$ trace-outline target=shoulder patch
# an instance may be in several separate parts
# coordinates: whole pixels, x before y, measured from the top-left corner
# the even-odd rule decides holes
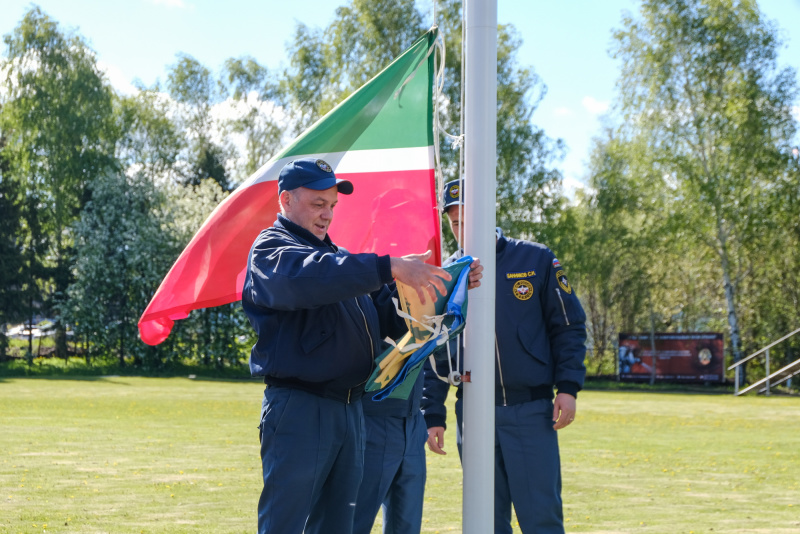
[[[554,258],[552,262],[553,268],[559,268],[562,266],[557,258]]]
[[[563,270],[560,270],[556,272],[556,277],[558,284],[567,294],[571,294],[572,289],[565,274]]]

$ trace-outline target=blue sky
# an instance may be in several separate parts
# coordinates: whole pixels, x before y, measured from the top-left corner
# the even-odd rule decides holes
[[[96,52],[112,83],[121,90],[137,78],[148,85],[165,78],[166,67],[175,62],[176,53],[188,53],[215,72],[228,57],[254,56],[262,65],[274,69],[287,62],[284,46],[298,21],[313,27],[324,27],[332,20],[336,6],[346,0],[116,0],[41,0],[35,3],[65,28],[77,30]],[[498,22],[514,24],[524,42],[518,56],[521,64],[533,67],[548,87],[548,93],[532,120],[551,136],[564,139],[569,149],[566,159],[560,166],[564,173],[566,187],[571,190],[584,179],[592,137],[600,131],[600,118],[614,97],[617,65],[608,55],[612,29],[619,27],[623,10],[637,12],[637,0],[498,0]],[[786,44],[779,57],[779,63],[800,69],[800,0],[759,0],[762,13],[780,26]],[[10,33],[32,4],[27,0],[2,0],[1,35]],[[429,6],[428,0],[416,0],[419,6]]]

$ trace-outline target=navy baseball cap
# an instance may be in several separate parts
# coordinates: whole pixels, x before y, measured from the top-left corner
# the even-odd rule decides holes
[[[280,172],[278,180],[279,192],[293,190],[300,187],[321,191],[337,186],[340,193],[349,195],[355,189],[350,181],[337,179],[330,165],[322,159],[312,158],[302,158],[288,162]]]
[[[458,179],[445,183],[443,191],[442,206],[442,210],[445,214],[451,206],[458,205],[459,203],[463,204],[463,180]]]

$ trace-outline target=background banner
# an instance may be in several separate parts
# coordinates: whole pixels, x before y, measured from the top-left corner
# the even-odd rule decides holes
[[[619,380],[641,381],[650,379],[653,364],[655,367],[655,377],[658,381],[703,382],[724,382],[724,337],[722,333],[654,333],[655,359],[651,347],[651,335],[647,333],[619,333]]]

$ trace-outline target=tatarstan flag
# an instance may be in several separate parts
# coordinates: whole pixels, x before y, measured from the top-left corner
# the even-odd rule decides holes
[[[355,189],[352,195],[341,195],[329,233],[334,242],[352,252],[372,252],[397,256],[434,250],[436,265],[440,264],[440,230],[435,187],[432,119],[433,49],[437,31],[434,27],[391,64],[307,130],[250,177],[216,208],[198,231],[165,277],[139,321],[140,336],[145,343],[155,345],[167,339],[175,320],[186,318],[191,310],[216,306],[240,300],[249,249],[260,231],[272,225],[279,213],[277,179],[281,168],[292,159],[307,156],[323,159],[332,166],[337,176],[352,182]]]

